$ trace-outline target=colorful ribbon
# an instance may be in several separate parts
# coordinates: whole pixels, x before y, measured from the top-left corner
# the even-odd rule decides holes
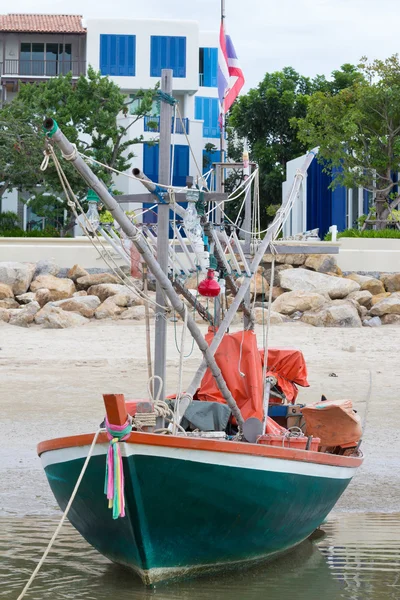
[[[110,442],[109,448],[107,454],[104,492],[109,502],[108,506],[113,510],[113,519],[125,516],[124,479],[123,466],[120,447],[118,442],[126,440],[129,436],[132,430],[132,425],[128,420],[124,425],[120,426],[110,425],[106,417],[105,422],[108,438]]]

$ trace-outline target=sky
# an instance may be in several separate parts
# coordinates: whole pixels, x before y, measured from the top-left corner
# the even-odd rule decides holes
[[[226,0],[226,24],[235,46],[246,80],[244,91],[257,86],[266,72],[278,70],[286,66],[292,66],[303,75],[312,76],[322,74],[327,76],[346,62],[356,64],[363,55],[369,58],[385,58],[400,51],[400,39],[396,30],[398,0],[251,0]],[[161,18],[197,20],[202,30],[218,30],[220,19],[220,0],[109,0],[15,0],[11,3],[3,3],[0,12],[35,13],[81,14],[86,18]]]

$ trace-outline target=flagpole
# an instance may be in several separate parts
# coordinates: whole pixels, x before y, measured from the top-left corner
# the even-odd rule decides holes
[[[224,106],[221,107],[220,134],[220,162],[224,163],[226,159],[225,144],[225,115]],[[224,170],[220,167],[219,184],[219,188],[218,192],[224,193]],[[225,0],[221,0],[221,24],[224,29],[225,11]],[[221,210],[217,210],[217,222],[222,222],[223,220]]]

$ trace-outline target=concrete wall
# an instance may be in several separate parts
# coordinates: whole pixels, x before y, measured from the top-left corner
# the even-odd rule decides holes
[[[109,268],[105,261],[101,258],[89,239],[85,237],[60,239],[56,238],[0,238],[0,262],[5,261],[28,262],[37,262],[44,259],[53,259],[62,268],[70,268],[75,264],[79,264],[85,268],[92,268],[108,270]],[[116,253],[109,247],[118,265],[124,265],[123,261],[117,257]]]
[[[53,258],[60,267],[69,268],[77,263],[86,268],[108,269],[107,265],[94,248],[89,240],[85,237],[79,237],[74,239],[38,238],[0,238],[0,261],[36,262],[40,260]],[[400,239],[373,239],[341,238],[339,242],[340,248],[337,258],[338,264],[343,271],[388,272],[400,272]],[[119,265],[123,263],[116,258]],[[328,246],[326,253],[330,252]]]
[[[389,272],[400,272],[400,239],[386,239],[350,238],[339,238],[340,250],[337,258],[339,267],[344,271]]]

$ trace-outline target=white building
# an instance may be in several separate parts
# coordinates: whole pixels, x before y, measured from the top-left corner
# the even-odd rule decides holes
[[[191,21],[115,19],[89,19],[83,24],[81,17],[74,15],[0,15],[0,79],[3,102],[12,99],[23,82],[39,81],[72,70],[74,77],[84,73],[87,65],[110,77],[128,97],[141,89],[153,88],[160,79],[162,68],[173,69],[173,95],[178,101],[184,127],[179,119],[172,124],[174,151],[173,184],[185,186],[187,174],[195,177],[202,171],[205,145],[209,143],[219,146],[219,116],[217,82],[218,32],[200,32],[198,23]],[[158,146],[144,143],[133,146],[135,155],[131,165],[142,169],[153,182],[158,180]],[[152,140],[158,135],[153,126],[159,116],[159,104],[154,103],[152,116],[140,121],[130,128],[129,135],[133,138],[143,135],[145,140]],[[18,202],[18,194],[14,192],[3,199],[1,210],[18,210],[24,227],[34,217],[23,203]],[[117,188],[124,193],[144,192],[141,186],[133,180],[120,176],[116,180]],[[219,158],[215,155],[206,157],[205,163]],[[184,129],[187,132],[192,150],[190,151]],[[129,114],[125,119],[135,118]]]

